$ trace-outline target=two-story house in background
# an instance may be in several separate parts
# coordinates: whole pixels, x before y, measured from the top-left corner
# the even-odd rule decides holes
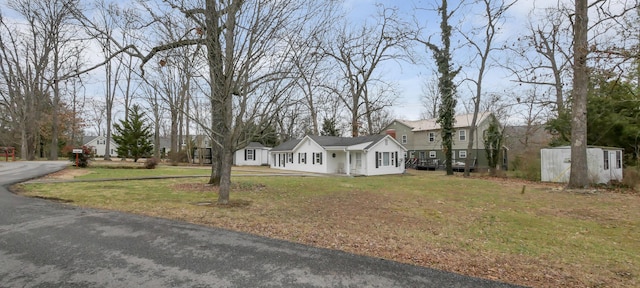
[[[392,136],[407,149],[407,168],[412,167],[435,169],[444,167],[445,161],[445,156],[442,148],[442,138],[440,126],[435,118],[414,121],[402,120],[395,120],[384,129],[383,132]],[[469,157],[473,158],[474,168],[488,168],[484,143],[484,133],[488,128],[493,116],[490,112],[478,113],[472,151],[467,156],[467,149],[469,142],[469,132],[474,114],[457,115],[455,119],[452,151],[454,166],[464,166],[464,161]],[[506,149],[503,154],[506,156]]]

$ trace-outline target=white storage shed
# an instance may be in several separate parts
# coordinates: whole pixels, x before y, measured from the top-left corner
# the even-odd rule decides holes
[[[623,176],[623,163],[622,157],[623,149],[610,147],[597,147],[589,146],[587,149],[587,161],[589,177],[591,183],[608,183],[613,180],[617,181],[621,181]],[[571,146],[556,147],[541,149],[541,180],[544,182],[554,182],[565,183],[569,182],[571,163]]]

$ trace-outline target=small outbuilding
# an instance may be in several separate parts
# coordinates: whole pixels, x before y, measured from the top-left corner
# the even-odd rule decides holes
[[[588,146],[587,151],[587,162],[589,178],[591,183],[609,183],[612,181],[621,181],[623,177],[623,149],[621,148]],[[541,149],[541,180],[544,182],[554,182],[565,183],[569,182],[571,163],[571,146],[556,147]]]
[[[241,166],[254,166],[269,165],[269,152],[272,148],[267,147],[260,143],[256,142],[250,142],[245,148],[238,150],[234,153],[234,165]]]

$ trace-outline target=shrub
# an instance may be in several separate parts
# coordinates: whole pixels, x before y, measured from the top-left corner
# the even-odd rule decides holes
[[[86,146],[82,146],[82,147],[76,149],[82,149],[83,152],[78,154],[76,159],[76,154],[72,152],[72,148],[68,153],[69,160],[75,164],[77,158],[77,167],[84,168],[88,167],[89,161],[91,157],[92,152],[90,148]]]
[[[147,169],[155,169],[158,164],[158,160],[154,157],[150,158],[147,158],[145,162],[144,167]]]
[[[179,163],[184,163],[188,162],[188,156],[186,151],[180,151],[178,152],[169,152],[169,158],[171,162],[172,165],[176,165]]]
[[[515,160],[511,162],[511,167],[514,171],[513,175],[518,178],[524,179],[532,181],[541,181],[541,162],[538,153],[527,153],[520,155],[516,156]]]

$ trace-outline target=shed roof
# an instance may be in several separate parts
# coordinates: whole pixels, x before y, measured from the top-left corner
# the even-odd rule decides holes
[[[624,148],[615,147],[601,146],[592,145],[588,145],[587,148],[588,149],[593,148],[607,150],[624,150]],[[571,146],[565,145],[566,146],[547,147],[542,149],[571,149]]]

